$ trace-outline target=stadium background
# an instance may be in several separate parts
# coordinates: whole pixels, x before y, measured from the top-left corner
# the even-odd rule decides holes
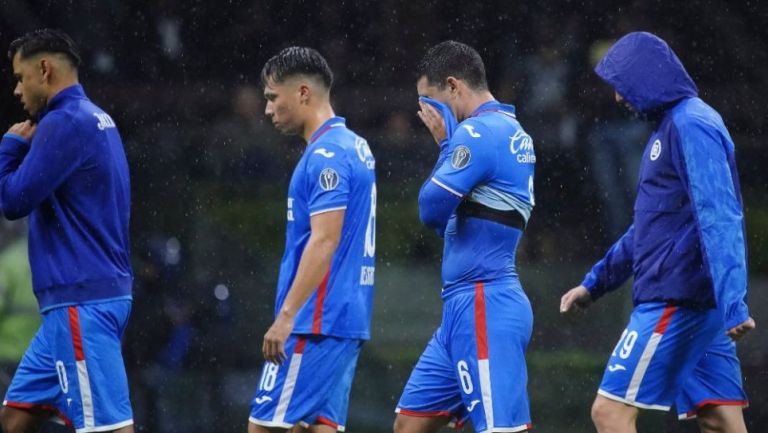
[[[756,1],[665,2],[661,1],[606,2],[411,2],[391,0],[351,2],[1,0],[0,48],[25,31],[46,26],[63,28],[80,44],[84,60],[80,76],[90,97],[110,113],[120,128],[132,169],[133,192],[132,238],[137,279],[134,311],[125,346],[138,432],[244,432],[248,403],[259,375],[261,338],[271,321],[277,267],[283,246],[287,178],[301,150],[300,139],[280,137],[264,119],[258,76],[264,61],[287,45],[310,45],[322,51],[335,73],[334,106],[352,128],[367,138],[377,159],[379,191],[377,292],[371,342],[364,347],[352,393],[347,432],[390,432],[394,406],[411,367],[439,321],[439,239],[419,225],[416,204],[417,190],[436,156],[431,140],[417,119],[414,66],[427,47],[450,37],[474,45],[485,60],[492,91],[500,100],[517,105],[519,119],[534,139],[537,154],[536,207],[519,252],[518,266],[535,311],[534,335],[529,350],[530,395],[536,432],[593,432],[588,413],[604,363],[631,310],[628,288],[607,297],[581,317],[560,317],[557,310],[560,295],[575,284],[627,225],[630,217],[635,171],[647,126],[618,111],[610,90],[595,79],[590,67],[612,40],[631,30],[649,30],[668,40],[698,85],[703,98],[721,112],[735,140],[745,202],[750,253],[750,306],[759,328],[739,346],[751,407],[745,414],[751,432],[768,430],[768,321],[768,192],[765,100],[768,87],[768,8]],[[9,125],[24,118],[19,105],[13,98],[9,62],[2,61],[0,124]],[[671,432],[696,431],[694,423],[677,423],[671,415],[652,413],[640,417],[640,431]],[[0,227],[0,251],[11,242],[12,227]],[[5,360],[5,373],[11,373],[14,361]]]

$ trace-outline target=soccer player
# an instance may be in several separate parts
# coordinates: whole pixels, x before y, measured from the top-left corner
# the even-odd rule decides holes
[[[12,42],[8,53],[17,82],[14,92],[32,119],[12,126],[0,141],[0,210],[6,219],[29,217],[29,255],[34,289],[42,316],[42,324],[20,363],[5,398],[1,419],[5,433],[33,432],[38,430],[44,421],[54,415],[78,432],[133,432],[132,414],[120,340],[127,323],[131,307],[132,271],[130,266],[128,237],[130,193],[128,167],[121,139],[113,119],[88,99],[78,81],[79,53],[70,37],[59,31],[44,29],[29,33]]]
[[[395,433],[434,432],[450,422],[460,425],[470,418],[477,432],[520,432],[530,429],[525,352],[532,333],[532,309],[519,281],[515,265],[515,252],[534,205],[533,186],[535,156],[532,141],[517,121],[514,107],[495,100],[488,88],[483,60],[473,48],[455,41],[447,41],[430,48],[418,66],[417,91],[421,98],[419,116],[439,145],[439,156],[434,170],[423,185],[419,197],[420,219],[445,239],[442,270],[444,308],[442,322],[415,366],[397,406],[394,428]]]
[[[248,432],[252,433],[307,428],[313,432],[344,431],[350,389],[356,363],[363,341],[368,339],[374,286],[376,189],[375,178],[375,161],[366,141],[346,127],[345,119],[335,115],[329,99],[333,76],[325,59],[315,49],[290,46],[267,61],[261,74],[266,102],[265,113],[281,133],[302,136],[307,144],[290,181],[287,204],[286,246],[280,267],[275,308],[275,321],[264,336],[263,353],[266,360],[251,407]]]
[[[742,409],[748,403],[741,383],[741,374],[734,341],[755,326],[746,306],[747,280],[743,213],[733,142],[719,114],[698,97],[698,90],[676,55],[664,41],[650,33],[638,32],[626,35],[611,47],[594,71],[615,90],[616,100],[653,121],[656,129],[647,141],[641,165],[632,226],[591,270],[580,285],[567,292],[561,299],[561,312],[567,312],[587,305],[634,276],[633,300],[635,306],[627,326],[609,360],[591,413],[598,432],[635,432],[635,420],[639,409],[669,410],[674,403],[681,420],[697,416],[702,432],[746,433]]]

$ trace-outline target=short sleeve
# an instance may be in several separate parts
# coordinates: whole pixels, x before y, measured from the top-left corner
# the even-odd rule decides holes
[[[346,154],[342,148],[333,144],[319,143],[308,150],[312,153],[308,157],[306,169],[308,192],[308,204],[310,216],[322,213],[346,208],[350,191],[351,167],[347,159]]]
[[[468,194],[475,186],[487,182],[495,172],[497,162],[494,153],[493,139],[489,130],[482,124],[471,118],[460,125],[449,142],[449,156],[437,170],[431,180],[443,188],[457,195],[462,196]]]

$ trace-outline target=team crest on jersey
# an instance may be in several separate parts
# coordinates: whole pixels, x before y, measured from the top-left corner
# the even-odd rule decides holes
[[[650,155],[650,161],[654,161],[658,159],[661,153],[662,148],[661,141],[657,138],[652,145]]]
[[[453,152],[451,162],[453,168],[457,169],[461,169],[465,167],[469,164],[471,157],[471,153],[468,147],[463,145],[459,145]]]
[[[338,186],[339,180],[339,176],[337,172],[331,168],[326,168],[320,173],[319,182],[321,188],[325,191],[329,191],[334,189]]]

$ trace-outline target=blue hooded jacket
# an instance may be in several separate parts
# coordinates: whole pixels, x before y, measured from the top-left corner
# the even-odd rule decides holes
[[[63,90],[51,99],[41,114],[31,143],[19,135],[6,133],[0,143],[0,211],[8,220],[29,216],[29,255],[34,290],[42,312],[57,307],[115,299],[131,299],[133,275],[130,264],[128,231],[130,208],[130,191],[128,166],[120,136],[112,119],[88,99],[80,85],[74,85]]]
[[[594,266],[582,283],[595,299],[623,284],[630,276],[634,276],[633,299],[635,305],[647,302],[667,302],[699,308],[717,308],[721,312],[726,327],[731,329],[749,318],[746,302],[747,288],[746,247],[741,195],[735,161],[734,144],[719,114],[698,97],[698,90],[676,55],[664,41],[648,32],[634,32],[620,39],[607,53],[595,69],[596,73],[609,84],[638,112],[659,118],[658,126],[648,140],[642,159],[632,226],[609,250],[605,257]]]

